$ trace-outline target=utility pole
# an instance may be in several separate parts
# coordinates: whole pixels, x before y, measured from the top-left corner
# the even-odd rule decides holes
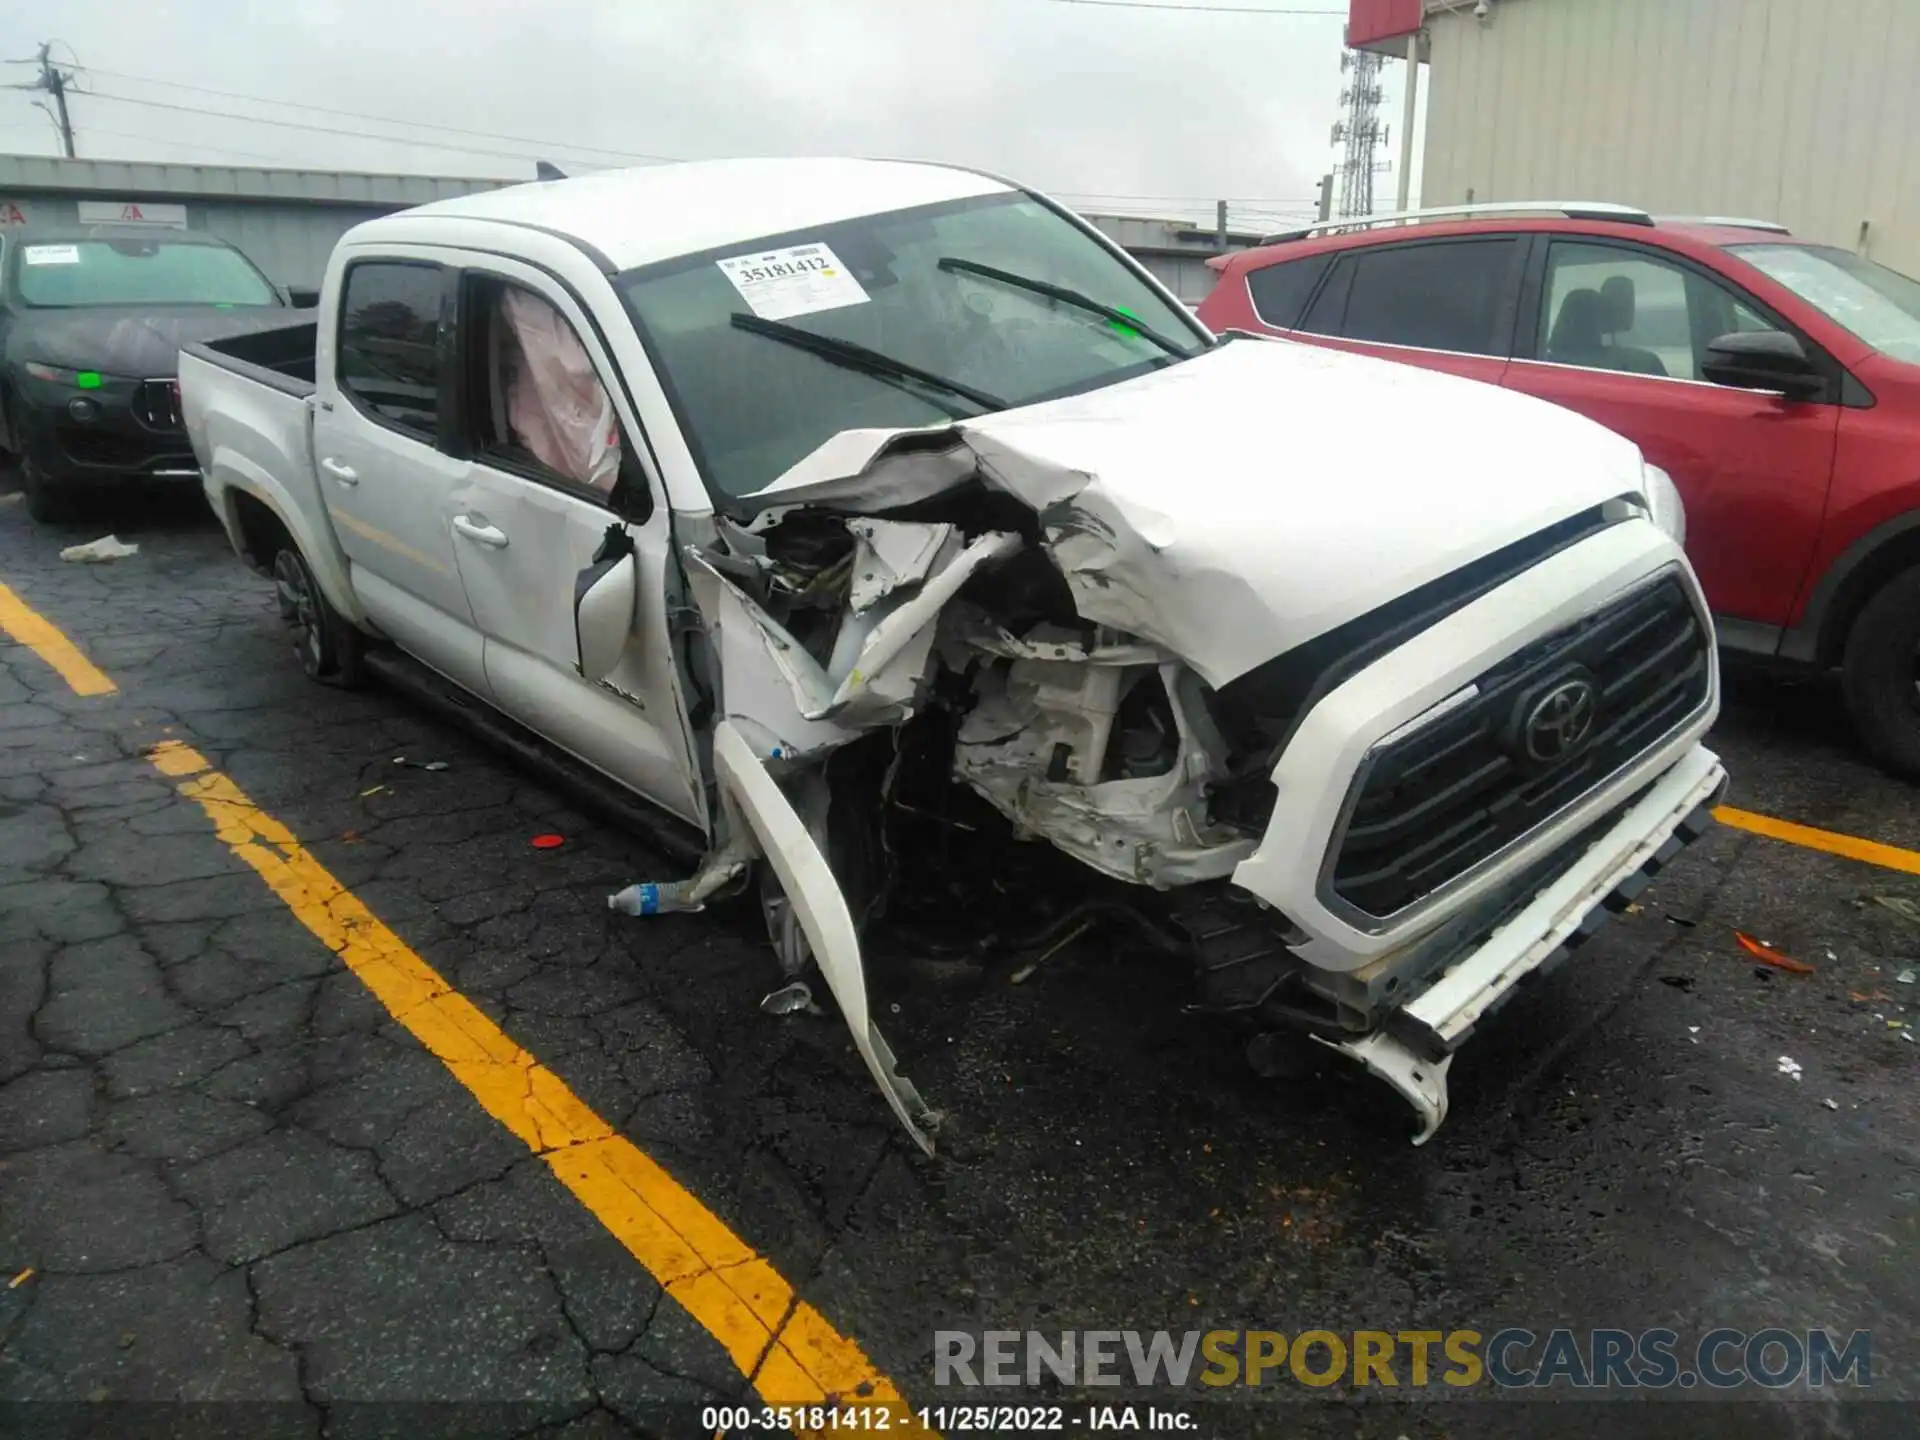
[[[1403,108],[1396,210],[1404,212],[1409,209],[1412,176],[1414,131],[1416,123],[1420,60],[1420,32],[1417,28],[1407,39],[1406,72],[1404,82]]]
[[[22,64],[37,63],[41,72],[34,82],[7,86],[12,89],[44,92],[51,96],[54,108],[47,112],[54,118],[60,137],[63,154],[70,159],[75,156],[75,143],[67,101],[70,86],[75,77],[73,71],[61,69],[51,61],[51,41],[40,44],[35,60],[11,62]],[[48,109],[43,103],[35,102],[38,108]]]

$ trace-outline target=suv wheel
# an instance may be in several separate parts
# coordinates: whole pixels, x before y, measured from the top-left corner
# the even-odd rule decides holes
[[[1891,772],[1920,781],[1920,566],[1901,572],[1872,596],[1855,620],[1844,653],[1842,683],[1849,714],[1867,749]]]
[[[271,567],[279,610],[291,633],[295,654],[308,678],[349,688],[363,682],[364,637],[331,606],[315,581],[304,557],[289,544],[277,551]]]
[[[70,498],[51,485],[47,477],[33,461],[24,445],[18,439],[24,432],[20,413],[17,406],[10,412],[8,430],[14,445],[14,457],[19,485],[24,498],[25,509],[34,521],[44,524],[57,523],[71,517]]]

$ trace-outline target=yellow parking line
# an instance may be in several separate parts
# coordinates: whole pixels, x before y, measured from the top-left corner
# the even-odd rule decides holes
[[[1804,847],[1911,874],[1920,875],[1920,853],[1840,833],[1810,827],[1722,805],[1713,812],[1716,820],[1725,825]]]
[[[292,912],[476,1098],[484,1109],[520,1139],[695,1319],[714,1335],[768,1405],[887,1407],[892,1431],[924,1436],[898,1390],[860,1349],[796,1294],[777,1270],[642,1151],[618,1134],[564,1083],[451,986],[328,872],[283,824],[264,812],[198,752],[180,740],[165,740],[148,749],[150,762],[202,808],[233,853],[256,871]],[[0,628],[33,650],[81,695],[115,694],[118,687],[58,630],[0,583]],[[818,1411],[788,1427],[803,1432],[809,1418],[840,1428]]]
[[[222,841],[258,873],[308,930],[333,951],[407,1029],[460,1080],[492,1116],[518,1137],[723,1347],[769,1405],[889,1405],[894,1428],[916,1433],[900,1393],[853,1341],[836,1332],[756,1251],[458,992],[333,877],[282,823],[265,813],[199,753],[176,739],[152,747],[150,761],[206,812]]]
[[[29,607],[6,585],[0,583],[0,627],[16,641],[32,650],[64,679],[76,694],[91,696],[116,693],[117,685],[93,664],[64,634]]]

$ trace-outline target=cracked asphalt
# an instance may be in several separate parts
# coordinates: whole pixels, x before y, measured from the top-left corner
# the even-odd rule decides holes
[[[1724,828],[1711,833],[1573,962],[1509,1006],[1455,1064],[1451,1120],[1419,1151],[1377,1118],[1372,1088],[1339,1074],[1262,1082],[1205,1021],[1182,1015],[1180,979],[1150,957],[1090,937],[1013,987],[1011,964],[877,954],[881,1017],[907,1072],[951,1121],[943,1157],[928,1163],[896,1129],[834,1017],[769,1019],[755,1008],[776,977],[754,914],[740,908],[636,920],[607,912],[607,892],[674,869],[493,753],[387,692],[319,689],[298,674],[263,581],[242,568],[193,496],[48,530],[0,506],[0,579],[119,683],[118,695],[79,698],[26,647],[0,642],[0,1433],[367,1434],[695,1434],[700,1406],[753,1398],[727,1353],[295,916],[143,755],[162,736],[201,750],[457,989],[725,1221],[919,1404],[976,1399],[932,1386],[935,1329],[1391,1329],[1821,1327],[1874,1332],[1872,1400],[1842,1405],[1831,1394],[1635,1405],[1263,1391],[1158,1397],[1223,1435],[1912,1435],[1920,1285],[1914,1044],[1887,1022],[1914,1017],[1920,927],[1874,897],[1920,901],[1920,879]],[[1920,850],[1916,794],[1859,759],[1824,688],[1737,676],[1717,737],[1742,808]],[[58,548],[113,529],[141,552],[109,567],[61,564]],[[1819,967],[1804,978],[1756,967],[1733,943],[1736,928]]]

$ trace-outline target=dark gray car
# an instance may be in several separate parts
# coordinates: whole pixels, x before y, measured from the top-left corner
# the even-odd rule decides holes
[[[198,469],[180,422],[176,376],[180,345],[285,323],[286,297],[238,250],[217,238],[193,232],[70,228],[26,231],[10,236],[0,259],[0,442],[15,456],[29,512],[38,520],[56,519],[83,489],[109,484],[197,483]]]

